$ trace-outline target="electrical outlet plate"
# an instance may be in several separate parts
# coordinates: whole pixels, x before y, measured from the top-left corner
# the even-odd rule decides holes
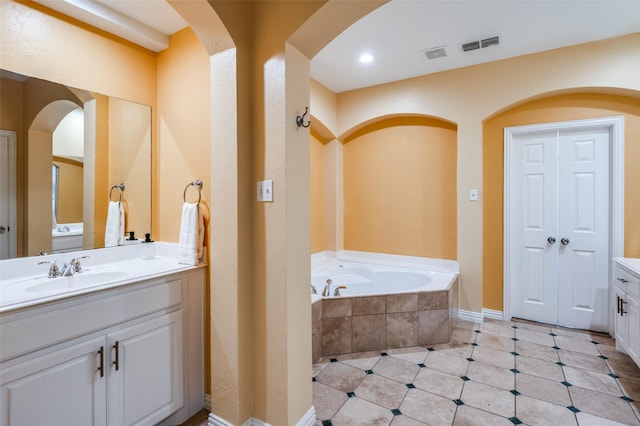
[[[273,202],[273,184],[272,180],[266,180],[264,181],[257,181],[257,202]]]
[[[478,199],[478,190],[476,189],[470,189],[469,194],[469,200],[472,201],[477,201]]]

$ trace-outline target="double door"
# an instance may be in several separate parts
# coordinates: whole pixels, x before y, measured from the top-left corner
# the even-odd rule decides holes
[[[557,325],[603,331],[608,329],[608,284],[610,251],[609,247],[610,219],[610,127],[577,126],[554,129],[533,127],[521,132],[517,131],[508,132],[505,141],[508,154],[505,197],[506,215],[506,278],[509,288],[511,316]]]

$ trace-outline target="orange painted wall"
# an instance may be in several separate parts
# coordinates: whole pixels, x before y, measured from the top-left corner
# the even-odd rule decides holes
[[[310,141],[310,159],[311,199],[310,214],[311,226],[311,253],[317,253],[325,250],[325,192],[324,188],[325,182],[324,166],[325,160],[324,145],[314,132],[311,132]]]
[[[159,134],[160,144],[154,145],[154,155],[158,160],[155,165],[153,186],[160,188],[154,201],[159,216],[157,222],[154,216],[155,239],[170,242],[178,242],[183,195],[186,184],[200,178],[203,182],[202,201],[203,211],[208,218],[211,153],[210,116],[210,79],[209,56],[197,37],[189,27],[176,33],[170,37],[170,47],[157,55]],[[197,201],[197,192],[191,187],[187,194],[189,203]],[[208,237],[204,238],[207,246]]]
[[[484,194],[483,217],[483,306],[488,309],[503,310],[503,170],[504,166],[503,143],[503,132],[505,127],[623,115],[625,120],[625,177],[624,181],[625,207],[625,218],[624,222],[625,234],[624,252],[626,257],[640,257],[640,210],[640,167],[636,166],[640,158],[640,98],[636,98],[596,93],[576,93],[543,98],[520,105],[496,115],[484,123],[483,136],[483,182]]]
[[[457,259],[456,212],[456,167],[457,155],[455,126],[439,120],[413,117],[389,119],[367,126],[345,140],[344,151],[344,249],[351,250],[450,259]]]
[[[57,223],[78,223],[83,221],[83,167],[82,163],[62,158],[54,158],[53,164],[59,166],[59,181],[58,208]]]

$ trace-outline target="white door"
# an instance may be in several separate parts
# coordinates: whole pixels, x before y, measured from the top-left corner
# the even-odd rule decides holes
[[[16,170],[15,166],[16,162],[16,133],[12,131],[0,130],[0,259],[12,258],[16,256],[16,233],[17,229],[16,214]]]
[[[606,330],[608,322],[609,240],[609,163],[610,141],[609,128],[601,128],[559,132],[559,144],[558,215],[558,269],[559,295],[558,324],[585,329],[598,330]]]
[[[511,316],[571,327],[605,331],[608,327],[609,213],[609,168],[610,128],[588,126],[582,129],[570,128],[535,130],[516,133],[507,141],[509,156],[508,190],[506,194],[508,201],[508,253],[504,259],[509,262],[507,266]]]

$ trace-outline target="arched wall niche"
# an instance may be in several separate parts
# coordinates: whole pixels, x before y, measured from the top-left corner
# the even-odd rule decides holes
[[[457,124],[440,118],[417,114],[393,114],[370,120],[348,132],[343,139],[343,166],[342,170],[344,210],[344,250],[350,250],[456,260],[457,256]]]
[[[409,114],[401,114],[390,114],[373,118],[355,126],[342,134],[339,139],[345,144],[368,133],[385,128],[399,126],[421,126],[434,127],[452,130],[457,130],[457,126],[454,122],[441,118],[429,115],[408,113]]]
[[[640,223],[633,217],[640,207],[640,173],[631,159],[640,157],[640,107],[640,91],[616,88],[596,87],[584,87],[543,93],[509,105],[490,115],[483,121],[483,184],[484,192],[483,215],[483,306],[488,309],[501,311],[503,307],[503,258],[504,220],[503,216],[504,182],[504,127],[624,115],[624,155],[625,159],[624,182],[625,213],[624,226],[625,256],[635,257],[640,255]]]

